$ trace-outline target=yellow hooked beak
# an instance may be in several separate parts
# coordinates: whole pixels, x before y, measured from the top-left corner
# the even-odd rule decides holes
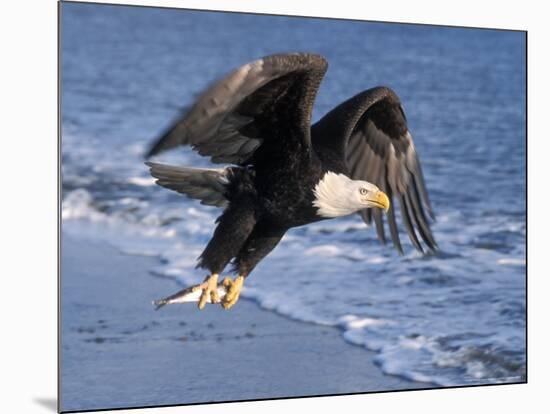
[[[385,193],[381,191],[378,191],[372,195],[367,196],[367,201],[368,201],[376,207],[383,209],[386,213],[390,207],[390,203],[389,199]]]

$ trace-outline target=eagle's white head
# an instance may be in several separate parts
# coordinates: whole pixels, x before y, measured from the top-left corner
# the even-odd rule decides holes
[[[353,180],[343,174],[338,174],[328,171],[318,183],[314,190],[315,200],[314,198],[313,205],[318,208],[318,215],[325,218],[333,218],[348,215],[367,208],[382,208],[386,211],[390,208],[390,203],[387,195],[383,192],[375,185],[366,181],[357,180]]]

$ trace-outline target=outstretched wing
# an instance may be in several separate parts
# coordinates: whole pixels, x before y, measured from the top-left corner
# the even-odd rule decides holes
[[[204,92],[185,115],[171,126],[151,148],[146,157],[180,145],[190,145],[202,155],[210,156],[214,163],[230,163],[243,165],[260,161],[262,155],[257,152],[267,155],[272,150],[281,147],[281,140],[285,140],[286,151],[295,150],[299,151],[310,148],[310,123],[313,102],[319,85],[327,67],[326,61],[322,56],[303,53],[271,55],[244,65],[216,83]],[[261,147],[264,151],[256,151]]]
[[[434,217],[425,184],[420,163],[399,98],[390,88],[378,87],[363,92],[343,103],[329,113],[313,127],[320,132],[315,137],[314,145],[318,145],[317,136],[320,144],[329,147],[338,152],[345,159],[351,178],[370,182],[375,184],[390,197],[391,206],[386,215],[392,240],[398,251],[402,252],[393,200],[395,197],[400,207],[402,221],[412,243],[418,250],[423,251],[418,235],[430,250],[435,250],[437,246],[431,231],[426,212],[432,220]],[[374,220],[379,238],[382,242],[386,242],[383,218],[381,209],[367,209],[359,212],[367,224]]]

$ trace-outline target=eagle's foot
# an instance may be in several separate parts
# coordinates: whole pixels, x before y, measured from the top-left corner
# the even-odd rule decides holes
[[[228,277],[224,278],[222,285],[226,288],[227,292],[223,298],[221,302],[222,307],[227,310],[231,308],[238,301],[244,281],[244,276],[237,276],[234,281]]]
[[[219,303],[220,299],[217,291],[218,285],[218,274],[214,274],[207,276],[202,284],[196,286],[197,289],[202,289],[202,293],[198,303],[198,307],[201,311],[205,306],[209,300],[213,303]]]

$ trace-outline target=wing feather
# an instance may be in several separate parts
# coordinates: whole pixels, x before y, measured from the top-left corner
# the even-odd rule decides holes
[[[387,194],[391,202],[387,217],[390,234],[394,245],[398,251],[402,251],[393,198],[396,198],[400,208],[403,225],[413,245],[420,251],[424,251],[420,238],[430,250],[435,250],[437,245],[431,231],[426,213],[433,219],[433,213],[424,180],[420,163],[399,98],[390,88],[379,87],[365,91],[346,101],[331,111],[313,127],[314,137],[313,142],[314,148],[318,146],[338,152],[346,162],[346,167],[351,178],[370,182],[376,185]],[[384,244],[386,240],[383,219],[380,209],[369,209],[359,213],[367,224],[374,220],[378,237]]]
[[[278,129],[281,124],[290,130],[299,132],[284,135],[286,140],[294,140],[296,151],[310,147],[310,124],[313,102],[319,85],[327,67],[327,61],[320,55],[300,53],[267,56],[242,66],[214,84],[203,93],[185,114],[166,130],[148,152],[146,157],[150,157],[163,151],[182,145],[190,145],[202,155],[211,157],[212,162],[242,164],[250,163],[257,149],[263,145],[275,148],[280,146]]]
[[[390,230],[390,234],[394,245],[398,252],[402,254],[403,250],[401,244],[397,225],[395,215],[395,208],[392,202],[387,215]],[[383,181],[383,184],[381,188],[387,195],[390,200],[393,198],[393,193],[391,187],[388,187],[386,181]]]
[[[401,213],[405,228],[413,244],[419,251],[423,252],[423,249],[416,235],[415,229],[412,224],[409,208],[406,200],[404,194],[400,194],[398,197],[399,203],[400,203]]]

